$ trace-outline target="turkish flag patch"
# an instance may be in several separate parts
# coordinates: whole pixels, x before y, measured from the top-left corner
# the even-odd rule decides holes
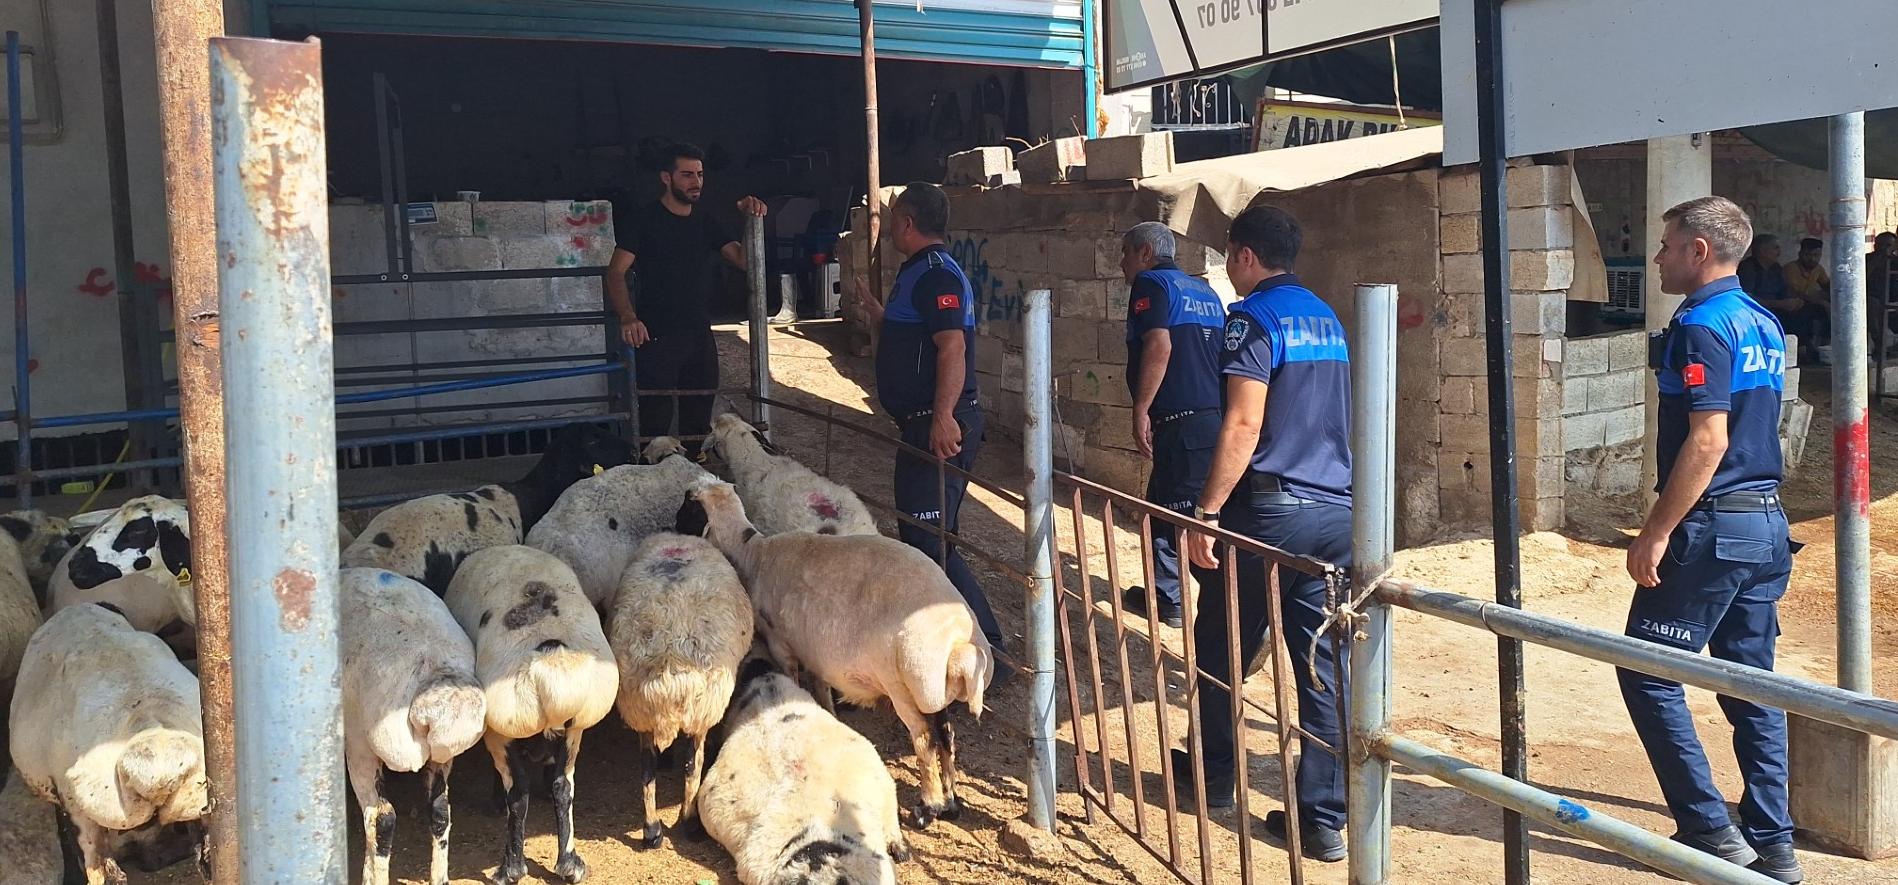
[[[1706,384],[1705,365],[1698,363],[1688,363],[1682,368],[1683,383],[1687,386],[1697,387]]]
[[[1134,313],[1140,313],[1145,311],[1151,307],[1151,303],[1150,298],[1141,298],[1133,302],[1132,309]]]
[[[954,294],[945,294],[940,296],[936,299],[937,309],[955,309],[960,307],[960,299],[958,295]]]

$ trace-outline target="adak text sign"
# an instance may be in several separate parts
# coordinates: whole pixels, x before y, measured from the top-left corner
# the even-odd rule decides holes
[[[1438,0],[1105,0],[1107,19],[1107,85],[1111,92],[1201,75],[1426,25],[1438,15]]]

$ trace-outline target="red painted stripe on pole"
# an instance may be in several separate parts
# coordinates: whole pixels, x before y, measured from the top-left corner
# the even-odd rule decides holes
[[[1857,420],[1835,427],[1835,495],[1837,500],[1854,502],[1859,517],[1868,517],[1870,498],[1869,423],[1869,409],[1862,409]]]

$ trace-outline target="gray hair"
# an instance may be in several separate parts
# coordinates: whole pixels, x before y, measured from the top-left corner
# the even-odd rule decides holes
[[[1123,245],[1132,248],[1149,247],[1156,259],[1173,259],[1176,254],[1176,239],[1172,231],[1163,223],[1155,221],[1138,223],[1128,230],[1123,238]]]
[[[1676,223],[1679,229],[1709,242],[1714,257],[1724,262],[1736,262],[1745,255],[1753,237],[1753,225],[1745,211],[1731,200],[1717,196],[1706,196],[1681,203],[1663,213],[1663,221]]]

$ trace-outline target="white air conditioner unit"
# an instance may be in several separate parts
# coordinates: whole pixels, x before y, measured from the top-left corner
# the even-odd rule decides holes
[[[1644,278],[1646,266],[1641,257],[1627,258],[1611,258],[1606,260],[1608,298],[1602,309],[1602,315],[1613,317],[1640,317],[1645,315]]]

